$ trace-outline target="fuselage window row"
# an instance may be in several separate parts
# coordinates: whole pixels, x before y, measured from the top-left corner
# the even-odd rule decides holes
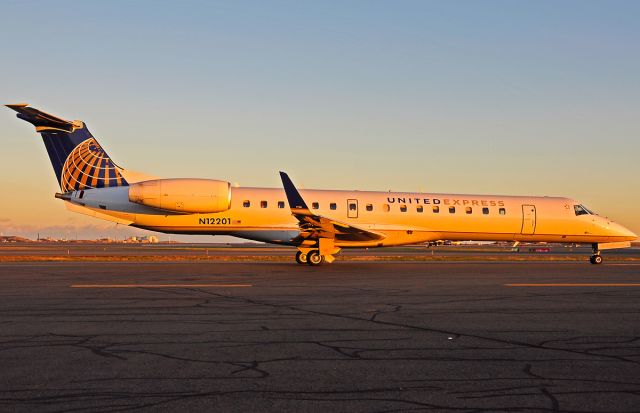
[[[399,205],[399,211],[404,213],[408,212],[408,208],[406,204]],[[369,203],[365,205],[365,210],[369,212],[374,211],[374,205]],[[390,204],[383,204],[381,209],[385,212],[391,212]],[[286,205],[285,201],[277,201],[277,208],[284,209]],[[440,213],[440,207],[435,204],[432,208],[432,213],[436,214]],[[482,215],[490,215],[490,208],[486,207],[482,207]],[[250,200],[244,200],[242,204],[244,208],[248,208],[252,205]],[[260,203],[260,208],[268,208],[268,201],[262,200]],[[349,203],[349,209],[353,211],[357,210],[357,203]],[[448,210],[450,214],[456,214],[456,206],[449,206]],[[416,207],[416,213],[424,213],[424,207],[420,205]],[[465,207],[465,213],[469,215],[473,213],[473,207]],[[319,202],[312,202],[312,209],[317,210],[320,208]],[[333,202],[329,204],[330,210],[337,210],[337,203]],[[586,214],[582,209],[576,206],[576,215]],[[498,211],[499,215],[506,215],[506,208],[499,208]]]

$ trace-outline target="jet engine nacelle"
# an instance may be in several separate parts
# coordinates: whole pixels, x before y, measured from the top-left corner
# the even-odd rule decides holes
[[[130,185],[128,195],[129,201],[151,207],[174,212],[195,213],[213,213],[226,211],[230,208],[231,198],[230,183],[223,181],[203,179],[176,178],[178,179],[161,179],[138,182]]]

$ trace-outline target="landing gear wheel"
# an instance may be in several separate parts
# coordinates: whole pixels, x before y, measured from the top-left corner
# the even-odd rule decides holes
[[[312,266],[316,266],[320,265],[325,262],[324,256],[320,255],[321,254],[317,251],[313,251],[307,254],[307,260],[308,264]]]
[[[593,264],[601,264],[603,261],[603,259],[601,255],[592,255],[590,258],[590,263]]]
[[[303,251],[298,251],[296,254],[295,258],[297,263],[300,264],[304,264],[308,263],[307,256],[308,255],[302,252]]]

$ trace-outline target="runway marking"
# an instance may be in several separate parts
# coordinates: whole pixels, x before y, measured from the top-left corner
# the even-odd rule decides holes
[[[607,266],[640,266],[640,263],[607,263]]]
[[[504,286],[509,287],[640,287],[640,283],[518,283],[514,284],[504,284]]]
[[[241,288],[252,287],[252,284],[74,284],[69,287],[72,288],[142,288]]]

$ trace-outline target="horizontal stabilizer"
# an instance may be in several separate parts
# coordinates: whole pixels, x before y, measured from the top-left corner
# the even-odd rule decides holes
[[[6,106],[15,111],[18,112],[17,117],[34,125],[38,129],[59,129],[68,132],[72,132],[82,125],[76,122],[65,120],[46,113],[31,107],[24,103],[22,104],[10,104]]]

